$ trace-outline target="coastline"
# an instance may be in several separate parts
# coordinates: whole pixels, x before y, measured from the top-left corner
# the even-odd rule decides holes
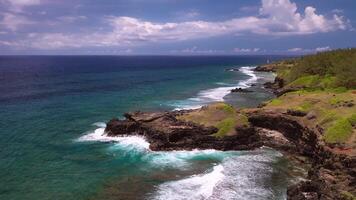
[[[341,199],[340,192],[340,188],[349,187],[343,183],[339,183],[329,180],[331,175],[332,180],[347,180],[351,171],[345,167],[354,162],[353,158],[338,155],[328,150],[328,147],[318,141],[318,138],[321,133],[303,123],[298,114],[278,111],[270,111],[259,108],[253,108],[236,111],[241,112],[247,115],[250,126],[239,126],[235,127],[235,134],[223,137],[216,137],[212,135],[218,130],[213,127],[206,127],[192,122],[181,120],[180,116],[206,109],[207,105],[201,108],[185,110],[178,110],[167,112],[147,113],[137,112],[124,114],[125,120],[112,119],[107,125],[104,132],[109,136],[117,136],[140,135],[146,139],[150,144],[149,149],[155,151],[168,151],[202,149],[213,149],[225,151],[238,150],[251,150],[265,146],[278,150],[295,162],[299,164],[311,166],[308,172],[307,180],[299,182],[288,187],[288,199]],[[274,83],[269,83],[263,84],[279,95],[280,93],[280,81],[277,76]],[[324,170],[331,168],[337,169],[338,175]],[[274,72],[271,70],[262,68],[264,72]]]

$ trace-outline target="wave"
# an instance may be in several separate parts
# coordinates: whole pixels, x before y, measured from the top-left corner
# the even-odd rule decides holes
[[[117,136],[113,137],[105,135],[105,130],[106,124],[102,122],[98,122],[93,124],[94,126],[99,127],[93,131],[89,132],[77,139],[78,142],[98,141],[103,142],[116,142],[120,144],[121,146],[135,148],[144,149],[148,150],[149,148],[149,143],[146,141],[144,137],[140,136]]]
[[[239,71],[245,75],[247,75],[249,78],[245,80],[239,81],[238,84],[234,84],[222,83],[220,82],[216,84],[220,85],[224,85],[224,87],[220,87],[211,89],[204,90],[198,93],[197,97],[186,99],[188,100],[177,101],[173,103],[169,104],[174,107],[174,110],[195,109],[199,108],[210,103],[215,102],[224,101],[224,97],[229,94],[231,90],[236,88],[237,87],[243,88],[247,88],[251,86],[251,84],[256,83],[259,78],[255,73],[253,70],[255,68],[251,66],[240,67]]]
[[[156,170],[164,172],[166,168],[184,171],[194,169],[195,164],[205,161],[215,165],[204,173],[200,173],[178,180],[165,182],[156,186],[156,190],[151,192],[151,199],[163,200],[194,199],[204,199],[208,200],[227,199],[285,199],[285,191],[274,192],[273,183],[266,184],[274,172],[272,164],[278,158],[283,156],[282,154],[270,149],[263,149],[252,151],[232,151],[204,150],[156,152],[149,150],[149,144],[143,137],[137,136],[112,137],[106,136],[104,132],[105,128],[105,123],[95,123],[96,129],[84,135],[77,139],[78,142],[112,142],[113,144],[107,150],[113,151],[112,155],[123,161],[125,165],[130,166],[133,164],[136,166],[143,166],[147,171]]]
[[[222,164],[215,166],[211,172],[202,175],[194,176],[181,180],[165,183],[159,186],[157,195],[153,198],[159,200],[171,200],[194,199],[205,199],[209,197],[213,194],[214,187],[224,178],[224,174],[222,173],[224,169]]]
[[[228,157],[219,164],[213,167],[212,171],[175,181],[166,182],[158,186],[156,192],[152,198],[159,200],[168,200],[201,199],[213,200],[222,199],[230,200],[231,199],[237,200],[252,199],[285,199],[285,195],[273,192],[271,187],[266,186],[266,182],[274,173],[271,163],[283,155],[276,152],[263,149],[255,152],[247,152],[241,155]]]

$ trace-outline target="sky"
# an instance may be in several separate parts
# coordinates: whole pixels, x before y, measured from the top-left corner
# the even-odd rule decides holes
[[[0,55],[226,55],[257,55],[306,54],[340,48],[356,47],[356,0],[223,0],[73,0],[0,0]]]

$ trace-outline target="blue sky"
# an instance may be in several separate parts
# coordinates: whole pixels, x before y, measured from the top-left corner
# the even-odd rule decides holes
[[[192,55],[209,55],[224,54],[239,55],[262,54],[303,54],[339,48],[356,47],[355,31],[356,23],[356,0],[219,0],[71,0],[0,0],[0,54],[47,54],[124,55],[147,54]]]

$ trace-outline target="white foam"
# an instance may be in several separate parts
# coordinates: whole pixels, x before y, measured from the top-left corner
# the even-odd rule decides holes
[[[150,165],[155,168],[163,168],[167,167],[172,168],[176,168],[180,169],[183,167],[187,167],[191,164],[192,164],[191,160],[202,159],[212,159],[216,161],[221,161],[225,158],[236,154],[236,152],[225,152],[211,149],[209,150],[203,150],[181,151],[169,151],[155,152],[151,151],[150,153],[145,155],[142,160],[147,160]]]
[[[224,178],[224,174],[222,173],[224,169],[222,165],[216,165],[210,173],[208,173],[201,175],[194,176],[181,180],[169,182],[163,184],[159,186],[157,196],[155,196],[155,199],[160,200],[173,200],[196,199],[205,199],[209,197],[213,194],[214,187]]]
[[[144,149],[149,149],[149,144],[145,139],[144,137],[140,136],[122,136],[112,137],[108,136],[105,134],[105,130],[106,124],[102,122],[98,122],[93,124],[94,125],[98,127],[100,127],[91,132],[90,132],[84,135],[77,139],[77,141],[81,142],[90,141],[111,142],[117,142],[121,145],[126,146],[132,146]]]
[[[266,199],[286,199],[285,195],[283,191],[275,193],[272,191],[272,187],[265,184],[267,180],[270,180],[274,172],[271,164],[278,158],[282,156],[274,151],[263,149],[235,156],[227,156],[219,165],[215,166],[211,172],[200,174],[183,179],[164,183],[158,186],[157,190],[153,199],[164,200],[182,200],[195,199],[218,200],[224,199],[225,200]]]
[[[254,67],[246,66],[245,67],[241,67],[239,71],[246,75],[250,76],[249,77],[248,79],[240,81],[238,84],[225,84],[226,86],[225,87],[221,87],[210,89],[204,90],[198,93],[197,97],[187,99],[187,100],[182,101],[178,101],[173,104],[172,105],[176,108],[173,110],[195,109],[196,109],[213,102],[224,101],[224,97],[230,93],[232,89],[234,89],[237,87],[243,88],[247,88],[251,86],[251,84],[256,82],[259,78],[255,73],[253,70]],[[219,82],[218,85],[223,85],[223,83]]]

